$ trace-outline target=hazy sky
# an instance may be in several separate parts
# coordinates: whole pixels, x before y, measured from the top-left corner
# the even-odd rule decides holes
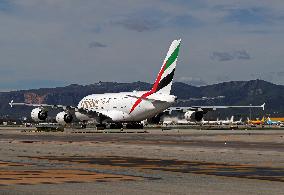
[[[249,80],[258,78],[284,85],[284,0],[278,0],[152,0],[0,0],[0,90],[61,86],[72,83],[87,84],[103,81],[109,81],[128,82],[139,81],[153,82],[164,58],[172,39],[182,38],[182,44],[176,73],[175,80],[196,84],[208,84],[232,80]]]

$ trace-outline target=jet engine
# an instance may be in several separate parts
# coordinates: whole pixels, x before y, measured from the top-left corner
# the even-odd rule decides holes
[[[48,111],[46,111],[41,108],[36,108],[32,110],[31,114],[31,118],[36,122],[38,122],[46,120],[48,115],[47,112]]]
[[[189,121],[199,121],[197,122],[201,121],[205,113],[202,111],[187,111],[184,116],[185,116],[185,119]]]
[[[73,116],[71,114],[64,111],[59,113],[56,115],[56,120],[59,124],[64,125],[65,125],[72,122],[73,118]]]

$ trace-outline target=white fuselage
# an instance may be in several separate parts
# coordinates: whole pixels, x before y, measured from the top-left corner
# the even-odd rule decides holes
[[[81,109],[97,112],[109,117],[111,119],[110,122],[137,122],[153,117],[158,114],[162,112],[169,107],[175,102],[176,97],[172,95],[168,95],[160,93],[155,93],[151,95],[147,96],[147,99],[143,99],[137,104],[137,100],[147,91],[135,91],[133,92],[109,93],[88,95],[81,100],[78,105],[78,108]],[[79,120],[86,121],[93,120],[98,121],[98,117],[92,117],[76,112],[76,116]],[[132,112],[131,111],[135,102],[137,105]]]

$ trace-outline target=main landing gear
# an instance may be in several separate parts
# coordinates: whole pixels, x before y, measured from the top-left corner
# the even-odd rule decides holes
[[[103,130],[107,128],[112,129],[123,129],[124,127],[124,125],[121,123],[113,123],[108,126],[105,124],[99,123],[101,124],[97,124],[96,126],[97,130]],[[143,124],[139,123],[127,123],[125,126],[125,128],[128,129],[142,129],[144,128]]]
[[[112,129],[123,129],[123,124],[119,123],[113,123],[111,124],[110,124],[109,128]]]
[[[144,125],[143,127],[143,124],[139,123],[130,123],[126,124],[126,129],[143,129]]]

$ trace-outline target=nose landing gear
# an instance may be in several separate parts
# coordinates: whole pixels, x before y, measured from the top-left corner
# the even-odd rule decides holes
[[[102,130],[106,129],[106,125],[104,124],[97,124],[96,126],[97,130]]]
[[[86,129],[86,126],[88,126],[84,123],[82,123],[81,126],[82,129]]]

